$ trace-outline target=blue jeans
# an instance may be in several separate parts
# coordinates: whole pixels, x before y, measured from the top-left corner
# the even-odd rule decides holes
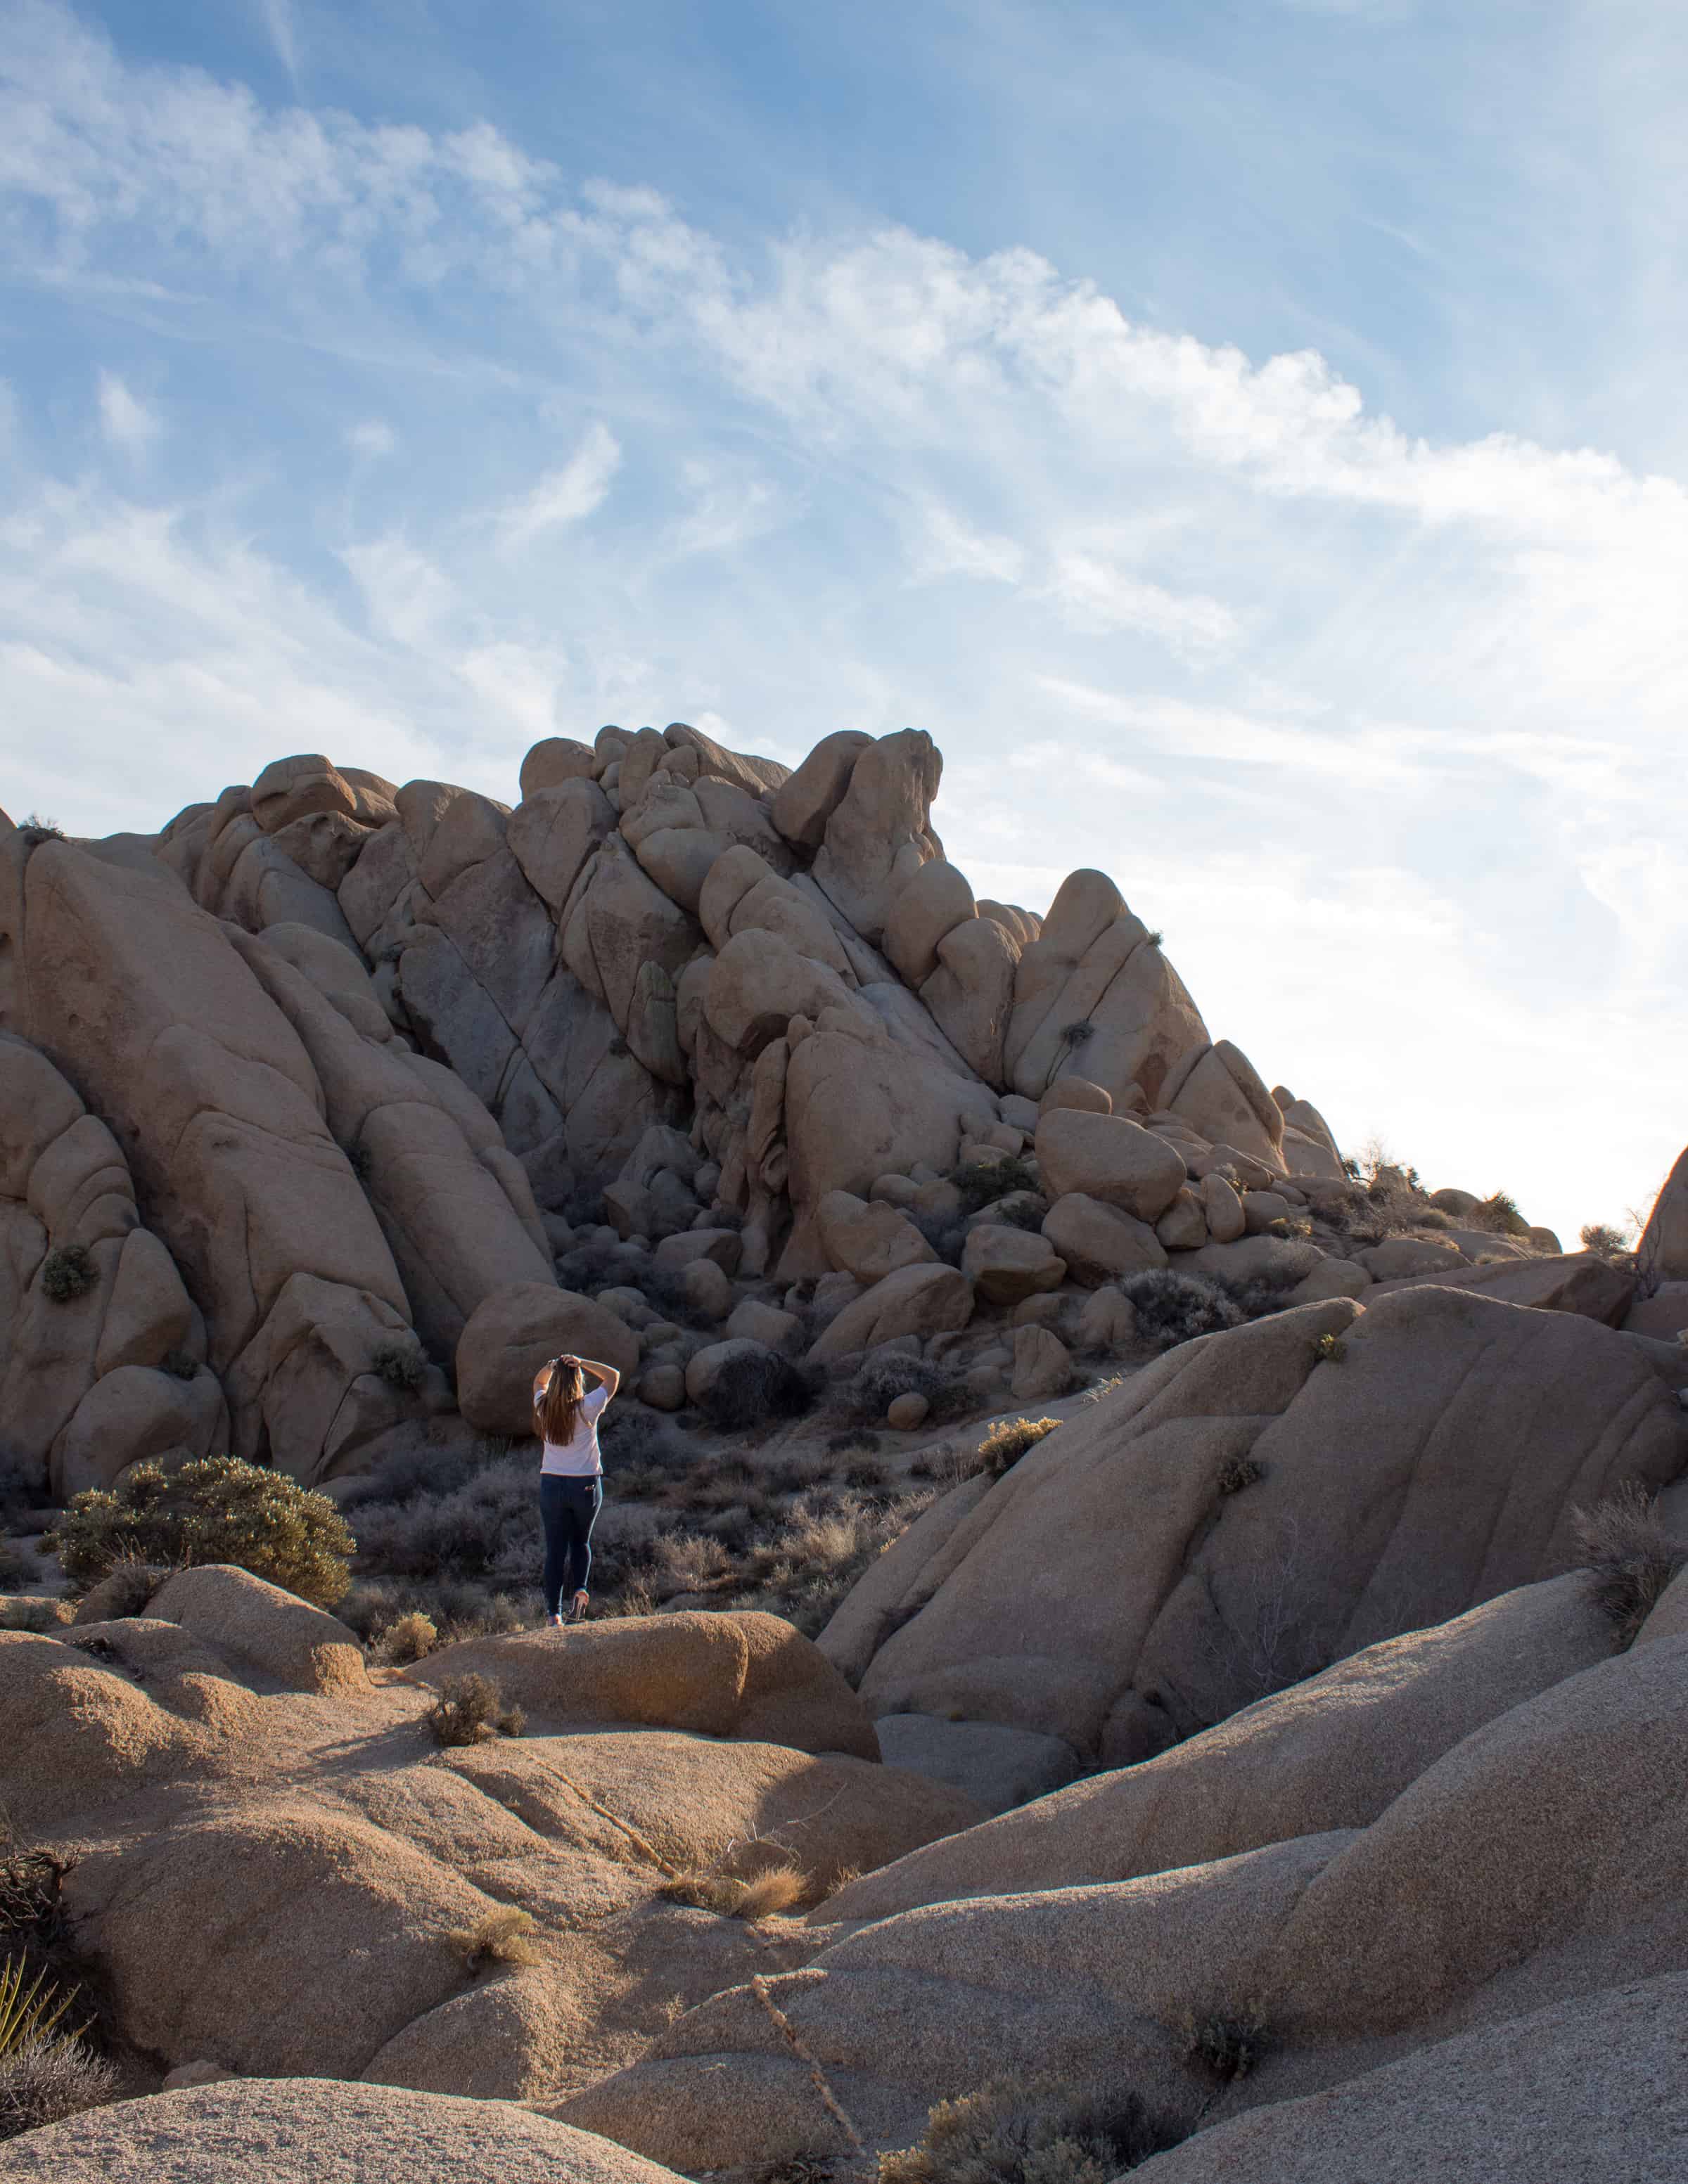
[[[540,1511],[546,1548],[542,1583],[547,1614],[558,1615],[565,1591],[569,1594],[587,1591],[591,1563],[590,1535],[602,1502],[601,1478],[542,1474],[540,1481]]]

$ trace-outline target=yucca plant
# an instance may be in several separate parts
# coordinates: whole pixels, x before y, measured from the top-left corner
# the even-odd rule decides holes
[[[28,1986],[25,1986],[25,1964],[21,1956],[9,1959],[0,1973],[0,2058],[7,2057],[31,2042],[43,2041],[55,2034],[70,2006],[71,1997],[48,1982],[44,1973],[38,1973]],[[67,2039],[78,2038],[84,2027],[57,2036]]]

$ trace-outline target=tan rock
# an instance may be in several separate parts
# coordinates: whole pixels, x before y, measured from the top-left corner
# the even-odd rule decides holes
[[[803,1346],[803,1323],[796,1315],[756,1299],[746,1299],[735,1308],[728,1319],[725,1330],[729,1339],[744,1338],[755,1340],[769,1349],[790,1355]]]
[[[866,1284],[875,1283],[904,1266],[937,1263],[937,1254],[912,1221],[884,1201],[865,1201],[846,1190],[831,1190],[815,1205],[815,1221],[819,1240],[830,1265]]]
[[[1471,1264],[1456,1245],[1434,1237],[1393,1237],[1358,1254],[1358,1261],[1377,1282],[1397,1279],[1413,1275],[1457,1272]]]
[[[1053,1080],[1037,1104],[1038,1117],[1057,1108],[1068,1108],[1111,1115],[1114,1106],[1112,1095],[1104,1089],[1076,1074],[1064,1074]]]
[[[1041,1234],[997,1223],[985,1223],[971,1228],[962,1254],[961,1272],[973,1283],[976,1295],[989,1303],[1011,1306],[1028,1296],[1057,1290],[1067,1275],[1066,1263]]]
[[[1218,1244],[1236,1241],[1246,1232],[1247,1223],[1243,1201],[1232,1184],[1217,1172],[1210,1172],[1203,1177],[1199,1189],[1210,1239]]]
[[[1042,1223],[1042,1234],[1066,1263],[1073,1279],[1091,1287],[1116,1276],[1165,1266],[1167,1254],[1152,1227],[1119,1208],[1081,1192],[1069,1192],[1055,1200]]]
[[[371,1690],[360,1643],[353,1632],[332,1615],[244,1569],[226,1565],[207,1565],[177,1572],[151,1597],[147,1615],[182,1627],[240,1669],[256,1672],[260,1680],[294,1691],[354,1696]]]
[[[940,1264],[908,1266],[891,1273],[843,1307],[813,1345],[809,1356],[822,1362],[875,1347],[880,1343],[910,1334],[924,1338],[964,1327],[973,1314],[973,1287],[959,1270]]]
[[[937,968],[939,944],[949,932],[975,917],[973,892],[964,875],[942,858],[932,858],[914,872],[892,900],[884,933],[884,951],[908,985],[918,988]]]
[[[1283,1173],[1283,1118],[1272,1096],[1245,1056],[1229,1041],[1220,1040],[1201,1056],[1168,1105],[1211,1145],[1227,1144],[1249,1153],[1276,1173]]]
[[[250,791],[251,815],[265,833],[273,835],[300,818],[318,813],[353,816],[357,811],[357,793],[324,755],[310,755],[280,759],[262,769]]]
[[[819,849],[824,838],[827,822],[847,792],[856,762],[874,739],[859,731],[838,731],[822,738],[774,794],[771,805],[774,824],[786,840],[808,849]]]
[[[830,1008],[852,1006],[850,991],[835,971],[799,953],[777,933],[751,928],[729,939],[709,972],[704,1006],[710,1027],[735,1052],[752,1056],[771,1040],[784,1036],[790,1018],[799,1012],[815,1019]]]
[[[896,896],[921,865],[938,853],[929,831],[929,811],[942,772],[942,756],[925,732],[908,729],[878,739],[855,756],[847,786],[826,820],[824,836],[811,869],[817,884],[864,939],[876,944],[881,938]]]
[[[1100,1287],[1087,1300],[1076,1324],[1076,1343],[1081,1350],[1110,1351],[1127,1346],[1137,1338],[1137,1323],[1134,1307],[1116,1287]]]
[[[1333,1256],[1324,1258],[1288,1293],[1291,1305],[1302,1305],[1340,1296],[1361,1297],[1372,1287],[1372,1279],[1364,1268],[1351,1261]]]
[[[638,1340],[615,1315],[585,1296],[534,1283],[518,1283],[491,1294],[472,1314],[456,1348],[458,1399],[464,1418],[480,1430],[526,1439],[533,1434],[532,1392],[534,1376],[551,1358],[565,1351],[610,1364],[625,1376],[635,1373],[639,1360]]]
[[[1204,1201],[1187,1185],[1181,1187],[1171,1203],[1155,1224],[1156,1237],[1166,1251],[1197,1249],[1207,1241],[1209,1234]]]
[[[555,913],[562,911],[592,854],[613,829],[616,817],[601,788],[590,777],[569,777],[528,795],[509,818],[506,837],[510,850],[530,885]]]
[[[955,925],[936,943],[936,966],[920,984],[919,997],[936,1023],[972,1069],[991,1084],[1003,1078],[1003,1046],[1011,1015],[1020,944],[996,922],[975,916]]]
[[[576,778],[593,779],[599,761],[596,753],[589,746],[566,738],[548,738],[535,744],[526,755],[520,771],[520,791],[523,801]]]
[[[1041,1117],[1036,1139],[1037,1158],[1046,1193],[1056,1198],[1076,1192],[1110,1205],[1145,1221],[1154,1221],[1170,1206],[1186,1178],[1185,1164],[1177,1152],[1139,1125],[1121,1117],[1062,1107],[1050,1110]]]
[[[684,1368],[674,1362],[661,1362],[647,1367],[641,1373],[635,1390],[640,1401],[657,1410],[670,1413],[683,1408],[685,1400],[685,1382]]]
[[[1014,1402],[1026,1402],[1065,1394],[1071,1384],[1070,1354],[1051,1329],[1032,1324],[1014,1329],[1011,1390]]]
[[[916,1429],[925,1422],[931,1407],[928,1397],[915,1391],[910,1391],[893,1398],[886,1409],[886,1424],[894,1430],[907,1431]]]
[[[1558,1257],[1518,1261],[1500,1260],[1487,1265],[1430,1273],[1379,1284],[1379,1292],[1429,1284],[1478,1294],[1534,1310],[1572,1312],[1612,1327],[1624,1325],[1636,1291],[1633,1272],[1585,1253]]]
[[[734,1300],[731,1281],[720,1265],[707,1258],[690,1261],[680,1271],[681,1285],[689,1306],[712,1322],[724,1320],[732,1311]]]

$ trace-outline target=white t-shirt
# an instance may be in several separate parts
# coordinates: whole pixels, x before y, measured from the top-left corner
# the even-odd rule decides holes
[[[567,1445],[560,1446],[549,1441],[544,1444],[541,1474],[584,1477],[601,1476],[602,1467],[597,1436],[597,1422],[610,1398],[601,1383],[585,1394],[578,1413],[575,1432]]]

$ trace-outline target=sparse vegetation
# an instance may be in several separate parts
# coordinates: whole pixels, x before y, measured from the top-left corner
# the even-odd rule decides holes
[[[347,1591],[355,1541],[335,1504],[279,1473],[224,1456],[196,1460],[169,1473],[158,1460],[137,1463],[110,1490],[89,1490],[75,1496],[49,1540],[72,1585],[87,1591],[121,1558],[178,1567],[232,1563],[324,1607],[333,1607]]]
[[[1163,1351],[1202,1335],[1242,1325],[1246,1315],[1227,1287],[1210,1277],[1153,1269],[1122,1278],[1118,1286],[1135,1311],[1138,1334]]]
[[[29,2038],[0,2054],[0,2142],[116,2100],[120,2089],[119,2074],[109,2060],[91,2050],[81,2038]]]
[[[1631,1232],[1608,1223],[1596,1223],[1583,1226],[1579,1232],[1579,1240],[1583,1250],[1607,1261],[1627,1256],[1632,1249]]]
[[[192,1382],[199,1369],[198,1363],[186,1350],[177,1347],[170,1351],[160,1362],[159,1369],[184,1382]]]
[[[1002,1477],[1024,1454],[1058,1428],[1061,1421],[1050,1416],[1035,1419],[1024,1416],[999,1423],[988,1430],[978,1445],[976,1470],[987,1471],[993,1477]]]
[[[534,1941],[535,1922],[531,1914],[514,1906],[502,1906],[483,1915],[467,1928],[449,1930],[444,1938],[461,1954],[467,1972],[473,1975],[495,1964],[511,1967],[531,1966],[543,1960]]]
[[[710,1424],[721,1432],[745,1432],[774,1420],[801,1417],[813,1407],[819,1393],[819,1375],[774,1352],[760,1354],[749,1353],[728,1359],[698,1404]]]
[[[439,1630],[431,1618],[420,1612],[411,1611],[399,1617],[384,1630],[378,1649],[384,1663],[395,1666],[405,1666],[424,1658],[439,1643]]]
[[[891,1403],[903,1394],[916,1393],[927,1399],[929,1422],[939,1423],[966,1408],[970,1398],[964,1383],[931,1362],[916,1357],[895,1356],[871,1360],[860,1368],[841,1398],[847,1412],[864,1424],[881,1424]]]
[[[1590,1599],[1612,1625],[1615,1651],[1627,1651],[1667,1587],[1688,1562],[1688,1552],[1666,1533],[1653,1496],[1633,1480],[1593,1508],[1575,1513],[1575,1533],[1584,1556]]]
[[[1021,1156],[1006,1156],[998,1162],[979,1161],[963,1163],[951,1171],[947,1179],[960,1194],[964,1212],[971,1214],[1014,1191],[1037,1192],[1039,1181],[1037,1169]]]
[[[1234,2015],[1219,2011],[1196,2012],[1187,2011],[1180,2026],[1182,2057],[1193,2069],[1223,2085],[1247,2076],[1257,2065],[1266,2048],[1265,2020],[1254,2010]]]
[[[373,1161],[368,1147],[359,1139],[344,1149],[346,1160],[361,1186],[366,1190],[373,1174]]]
[[[1076,2083],[1052,2075],[1003,2077],[959,2099],[941,2101],[931,2112],[922,2137],[914,2147],[879,2157],[879,2184],[1104,2184],[1177,2142],[1182,2134],[1154,2117],[1137,2094],[1105,2082]]]
[[[753,1923],[791,1913],[816,1892],[809,1877],[789,1864],[775,1863],[747,1879],[714,1869],[683,1870],[667,1878],[656,1892],[663,1899]]]
[[[1489,1229],[1495,1233],[1518,1238],[1528,1238],[1530,1225],[1523,1217],[1515,1201],[1508,1193],[1497,1190],[1479,1203],[1467,1217],[1471,1226]]]
[[[49,1851],[12,1846],[0,1861],[0,2141],[70,2115],[116,2097],[118,2075],[103,2051],[109,2029],[109,2012],[92,1969],[75,1946],[61,1892],[71,1862]]]
[[[395,1340],[377,1346],[371,1357],[371,1368],[374,1373],[389,1386],[404,1392],[415,1393],[422,1387],[427,1370],[427,1359],[418,1343],[414,1340]]]
[[[96,1286],[99,1274],[88,1247],[78,1243],[50,1249],[42,1262],[39,1279],[42,1294],[54,1303],[69,1303],[86,1294]]]
[[[1093,1037],[1096,1027],[1089,1020],[1080,1020],[1068,1024],[1062,1028],[1059,1035],[1062,1044],[1070,1050],[1076,1050],[1085,1045]]]
[[[494,1741],[499,1736],[519,1737],[525,1729],[525,1717],[520,1707],[506,1705],[500,1687],[492,1680],[472,1673],[444,1680],[425,1719],[436,1743],[444,1747],[466,1747]]]
[[[1239,1493],[1266,1475],[1266,1467],[1252,1455],[1237,1455],[1228,1459],[1220,1471],[1216,1482],[1217,1490],[1221,1496],[1228,1497]]]
[[[1347,1357],[1347,1351],[1344,1339],[1333,1332],[1327,1332],[1317,1339],[1314,1345],[1315,1354],[1321,1362],[1340,1362]]]
[[[52,820],[31,812],[20,825],[18,833],[28,848],[32,849],[48,840],[64,840],[68,838],[64,830]]]

